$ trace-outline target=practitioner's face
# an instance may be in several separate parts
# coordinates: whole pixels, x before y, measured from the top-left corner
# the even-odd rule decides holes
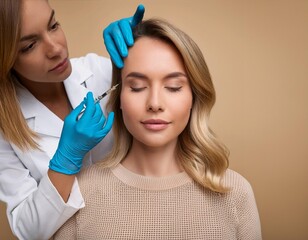
[[[146,37],[142,37],[135,42],[134,46],[130,48],[128,57],[125,60],[124,68],[122,70],[122,81],[121,104],[122,113],[124,122],[128,130],[133,136],[135,142],[138,142],[146,146],[155,147],[167,146],[169,144],[175,144],[179,135],[185,128],[189,120],[192,103],[192,92],[189,81],[186,74],[182,58],[174,47],[160,40],[150,38]]]
[[[22,0],[21,33],[18,49],[18,54],[17,59],[14,65],[14,70],[16,71],[23,81],[46,82],[60,82],[66,79],[71,74],[71,65],[68,56],[68,50],[65,35],[55,18],[55,13],[49,5],[47,0]]]

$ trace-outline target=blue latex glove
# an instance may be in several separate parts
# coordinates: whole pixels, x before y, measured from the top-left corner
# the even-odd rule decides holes
[[[124,65],[122,58],[127,57],[128,53],[128,47],[133,45],[134,41],[132,32],[132,28],[136,26],[142,19],[144,14],[145,9],[143,5],[140,4],[137,9],[133,17],[125,18],[111,23],[108,27],[104,29],[103,33],[104,41],[106,48],[111,58],[111,59],[118,68],[122,68]]]
[[[83,102],[72,111],[65,119],[58,147],[54,155],[49,164],[49,168],[54,171],[69,175],[78,173],[82,166],[82,161],[87,152],[88,152],[100,142],[108,133],[112,127],[114,116],[113,112],[109,113],[107,120],[107,122],[99,104],[94,103],[93,94],[89,92]],[[86,108],[82,116],[78,118],[79,114],[82,110],[85,104]]]

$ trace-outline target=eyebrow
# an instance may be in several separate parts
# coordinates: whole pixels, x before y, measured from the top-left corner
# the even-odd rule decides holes
[[[164,78],[165,80],[178,77],[183,77],[188,78],[186,74],[181,72],[174,72],[167,74]],[[125,78],[131,77],[135,78],[144,79],[142,80],[147,80],[148,78],[147,76],[141,73],[137,72],[132,72],[128,74]]]
[[[125,76],[125,79],[130,77],[135,78],[144,79],[145,80],[149,78],[145,75],[141,73],[137,72],[131,72]]]
[[[35,34],[31,34],[29,35],[24,36],[20,39],[20,43],[21,42],[33,39],[37,37],[37,35]],[[55,14],[55,12],[56,11],[52,10],[50,17],[48,21],[47,27],[48,26],[49,26]]]
[[[186,74],[181,72],[175,72],[171,73],[165,76],[164,78],[167,79],[172,78],[183,77],[188,78]]]

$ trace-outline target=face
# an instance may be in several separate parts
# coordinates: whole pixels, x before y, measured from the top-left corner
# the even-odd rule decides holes
[[[192,93],[189,81],[186,74],[182,58],[174,47],[160,40],[146,37],[142,37],[135,42],[133,47],[129,49],[129,54],[125,61],[122,71],[122,90],[120,98],[121,103],[121,107],[124,123],[129,131],[134,137],[134,144],[139,143],[146,146],[155,147],[167,146],[169,144],[175,144],[179,135],[184,129],[188,122],[192,105]]]
[[[65,36],[61,28],[55,18],[55,14],[49,5],[47,0],[22,0],[21,33],[18,50],[18,55],[14,65],[14,69],[23,81],[46,82],[60,82],[66,79],[71,74],[71,65],[68,56],[68,50]]]

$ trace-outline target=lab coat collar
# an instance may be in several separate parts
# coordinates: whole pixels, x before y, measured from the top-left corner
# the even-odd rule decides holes
[[[39,134],[42,134],[56,137],[60,137],[63,125],[63,121],[54,114],[44,105],[40,102],[23,86],[16,80],[16,88],[17,94],[22,112],[30,128]],[[72,107],[75,108],[83,99],[86,95],[89,90],[86,87],[85,81],[90,78],[93,73],[81,65],[77,69],[73,69],[72,74],[64,81],[64,85],[67,92],[68,97]],[[53,124],[49,124],[50,121]]]
[[[83,100],[89,90],[86,87],[86,80],[90,78],[93,74],[87,67],[86,69],[83,65],[79,65],[75,69],[73,64],[72,63],[73,70],[70,76],[64,81],[64,85],[70,102],[73,109],[77,107]]]

